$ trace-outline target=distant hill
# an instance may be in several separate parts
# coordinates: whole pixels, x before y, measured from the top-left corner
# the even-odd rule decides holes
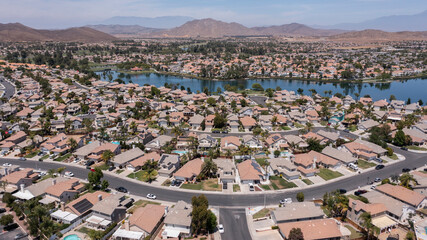
[[[106,25],[137,25],[149,28],[157,28],[168,29],[172,28],[177,27],[189,21],[194,20],[194,18],[185,16],[167,16],[151,18],[147,17],[120,16],[116,16],[97,23],[98,26],[99,24]]]
[[[412,15],[399,15],[387,16],[374,19],[358,23],[345,23],[327,26],[314,26],[320,28],[333,28],[349,30],[355,30],[374,29],[393,32],[404,31],[427,31],[427,10],[418,14]]]
[[[296,23],[292,23],[290,24],[286,24],[278,26],[261,27],[257,27],[251,28],[263,34],[267,35],[271,35],[278,36],[276,35],[303,36],[330,36],[346,32],[348,32],[344,30],[332,29],[318,29],[312,28],[302,24]]]
[[[104,25],[100,24],[102,25],[91,25],[85,26],[102,32],[116,36],[129,35],[138,35],[157,32],[162,31],[162,29],[152,28],[143,27],[138,25]]]
[[[213,38],[226,36],[257,35],[261,34],[257,31],[249,28],[237,23],[227,23],[209,18],[207,19],[195,20],[187,22],[181,26],[153,34],[153,36],[164,37],[198,37]]]
[[[386,31],[368,29],[368,30],[349,32],[328,37],[332,40],[343,40],[366,41],[391,41],[412,40],[427,40],[427,31],[413,32],[409,31],[397,32],[384,32]]]
[[[86,27],[71,28],[62,30],[40,30],[31,28],[26,26],[19,23],[11,23],[7,24],[0,24],[0,41],[12,41],[16,42],[27,41],[63,41],[69,42],[73,41],[80,42],[93,42],[110,41],[118,39],[105,33]]]

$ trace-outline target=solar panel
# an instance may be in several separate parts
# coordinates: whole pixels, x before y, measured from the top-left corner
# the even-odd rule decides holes
[[[79,203],[74,204],[73,206],[79,213],[83,213],[90,209],[92,206],[93,208],[93,204],[89,201],[86,199],[82,199],[84,200],[77,202]]]

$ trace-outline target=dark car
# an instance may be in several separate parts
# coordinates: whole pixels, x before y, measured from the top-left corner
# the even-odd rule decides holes
[[[228,134],[228,131],[226,130],[224,130],[220,133],[227,134]]]
[[[354,195],[359,196],[362,194],[367,193],[367,191],[365,190],[358,190],[354,192]]]
[[[6,209],[4,208],[0,208],[0,213],[2,213],[6,212]]]
[[[171,186],[174,186],[179,187],[181,185],[181,181],[173,180],[171,184]]]
[[[347,190],[343,189],[338,189],[338,190],[340,194],[344,194],[347,193]]]
[[[14,239],[20,239],[25,237],[29,235],[26,233],[17,233],[19,234],[15,235]]]
[[[212,131],[212,133],[220,133],[220,131],[219,130],[216,130]]]
[[[410,172],[412,170],[408,168],[403,168],[402,171],[404,173]]]
[[[382,164],[378,165],[374,168],[377,170],[383,169],[384,167],[384,165]]]
[[[94,164],[94,161],[92,160],[88,160],[90,161],[87,161],[85,165],[88,166],[90,166]]]
[[[408,151],[408,148],[406,147],[401,147],[402,150]]]
[[[122,187],[119,187],[115,188],[116,191],[124,193],[127,193],[128,191],[126,188]]]
[[[117,167],[113,166],[110,166],[108,170],[108,171],[112,171]]]
[[[346,129],[342,131],[349,133],[351,131],[348,129]]]

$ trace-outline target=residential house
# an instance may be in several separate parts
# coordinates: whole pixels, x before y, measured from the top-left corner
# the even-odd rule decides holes
[[[198,114],[197,114],[193,116],[188,120],[188,124],[190,125],[191,129],[195,130],[199,130],[201,127],[201,125],[205,118],[202,116]]]
[[[128,221],[125,221],[124,228],[120,228],[112,235],[117,239],[123,239],[129,236],[135,234],[126,234],[128,231],[142,233],[138,239],[134,239],[137,240],[142,239],[148,236],[153,236],[155,232],[162,222],[167,211],[167,207],[160,205],[148,204],[144,207],[140,207],[136,209],[130,217]],[[119,231],[125,231],[120,238],[116,233]]]
[[[161,135],[151,141],[145,145],[145,147],[147,151],[154,150],[158,150],[165,146],[166,146],[166,144],[170,142],[173,138],[173,137],[165,135]]]
[[[2,182],[6,182],[10,185],[14,185],[17,187],[21,187],[22,185],[26,187],[30,185],[38,178],[38,174],[33,171],[34,170],[30,168],[26,168],[19,171],[16,171],[9,173],[9,169],[5,170],[5,175],[1,179]]]
[[[144,155],[144,150],[143,152],[140,148],[136,147],[125,152],[123,152],[115,156],[111,162],[113,163],[115,167],[117,167],[121,168],[128,164],[128,163],[141,157]]]
[[[179,168],[180,164],[180,156],[178,155],[167,154],[163,154],[159,160],[158,164],[159,168],[158,172],[159,176],[170,177],[171,177],[174,172]]]
[[[370,119],[369,119],[365,121],[363,121],[358,123],[358,129],[366,131],[368,131],[372,128],[380,125],[380,123],[374,120]]]
[[[237,164],[237,168],[239,173],[239,176],[241,183],[245,184],[250,183],[254,183],[256,184],[261,182],[264,178],[264,174],[263,170],[259,164],[255,161],[251,160],[247,160]]]
[[[160,160],[161,156],[156,152],[150,152],[136,159],[130,161],[127,165],[127,169],[134,171],[136,171],[140,169],[149,161],[157,162]]]
[[[115,144],[107,142],[102,144],[93,150],[91,152],[87,157],[87,158],[96,162],[102,160],[102,155],[105,151],[109,150],[110,151],[115,155],[120,154],[121,150],[121,148],[119,144]]]
[[[277,150],[284,149],[288,148],[289,146],[287,143],[287,142],[283,136],[278,133],[273,134],[269,135],[265,141],[269,149],[273,150]]]
[[[290,222],[309,221],[307,220],[323,219],[325,215],[323,211],[320,207],[315,205],[315,203],[311,202],[292,202],[283,207],[276,208],[275,210],[271,211],[271,217],[276,224],[286,223]]]
[[[205,150],[213,148],[217,146],[217,140],[210,135],[208,134],[200,134],[199,136],[198,134],[198,139],[199,149]]]
[[[121,204],[126,198],[124,194],[114,194],[116,195],[111,195],[105,198],[102,198],[102,195],[99,195],[100,201],[94,204],[91,210],[91,216],[85,220],[88,225],[93,227],[105,229],[114,222],[117,223],[124,219],[126,215],[126,207]]]
[[[384,184],[383,185],[379,185],[375,190],[400,201],[403,202],[408,205],[417,209],[423,208],[427,206],[427,200],[425,195],[419,193],[414,191],[398,185]]]
[[[268,171],[275,175],[281,175],[285,178],[289,180],[291,180],[298,179],[300,176],[299,171],[298,173],[297,168],[289,159],[285,158],[275,158],[271,159],[268,159],[269,164],[270,163],[268,167]]]
[[[228,136],[221,139],[221,152],[222,150],[224,152],[228,150],[232,151],[236,151],[238,150],[241,143],[239,138],[235,136]]]
[[[249,116],[245,116],[241,118],[240,117],[240,122],[241,122],[243,126],[245,131],[248,132],[252,130],[256,125],[257,124],[256,120]]]
[[[191,215],[192,211],[192,205],[188,204],[183,201],[178,201],[176,205],[170,209],[166,216],[164,220],[164,230],[161,235],[167,238],[171,238],[186,237],[191,235],[191,225],[192,219]]]
[[[386,214],[387,209],[385,205],[382,203],[365,203],[359,200],[354,200],[356,199],[349,198],[349,205],[347,213],[347,218],[353,222],[354,223],[363,228],[363,219],[361,215],[366,212],[370,214],[372,219]]]
[[[52,185],[47,188],[46,188],[45,192],[46,194],[44,198],[44,203],[49,203],[53,201],[56,202],[66,202],[72,200],[78,194],[82,192],[85,188],[84,184],[80,183],[81,182],[77,179],[73,178],[69,179],[69,180],[57,183],[53,180],[54,181]]]
[[[300,228],[303,234],[304,239],[311,240],[324,240],[329,239],[340,240],[344,240],[350,239],[350,231],[346,228],[337,220],[330,218],[326,219],[319,219],[303,221],[291,222],[282,223],[278,224],[280,235],[285,239],[287,239],[291,230],[295,228]]]
[[[330,146],[326,146],[322,151],[322,155],[323,154],[330,157],[335,159],[347,165],[351,163],[353,163],[353,164],[357,162],[357,158],[353,156],[350,152],[344,151],[334,148]]]
[[[263,144],[262,143],[256,136],[252,135],[244,135],[242,138],[242,144],[250,148],[255,149],[261,149],[263,148]]]
[[[219,179],[222,184],[233,183],[236,181],[236,167],[233,160],[229,159],[217,158],[218,159],[213,159],[214,163],[216,164],[218,168],[217,175]]]
[[[202,169],[202,166],[204,162],[202,159],[198,158],[193,160],[189,161],[173,174],[176,180],[185,182],[192,181],[199,175]]]

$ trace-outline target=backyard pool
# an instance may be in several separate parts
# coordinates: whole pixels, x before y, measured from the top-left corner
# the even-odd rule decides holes
[[[74,234],[72,235],[67,236],[63,239],[66,240],[81,240],[77,235]]]
[[[187,153],[187,151],[183,150],[174,150],[173,153],[176,153],[180,155],[183,155]]]

